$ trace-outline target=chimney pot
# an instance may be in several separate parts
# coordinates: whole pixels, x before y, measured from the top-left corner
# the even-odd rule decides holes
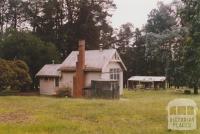
[[[103,50],[103,44],[100,44],[99,47],[100,52],[104,51]]]
[[[85,46],[85,40],[79,40],[79,46]]]

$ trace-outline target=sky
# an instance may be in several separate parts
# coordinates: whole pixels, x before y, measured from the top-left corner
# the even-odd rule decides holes
[[[133,23],[134,27],[136,27],[140,28],[146,23],[148,18],[148,14],[149,14],[151,10],[157,7],[157,2],[160,1],[164,1],[164,3],[169,3],[173,1],[171,0],[114,0],[115,5],[116,3],[117,9],[113,11],[113,15],[111,19],[111,24],[112,24],[114,28],[120,27],[120,25],[124,24],[128,22],[129,22]]]

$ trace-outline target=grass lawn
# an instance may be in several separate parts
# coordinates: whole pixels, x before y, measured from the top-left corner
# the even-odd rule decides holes
[[[59,98],[32,96],[0,96],[0,134],[163,134],[167,133],[172,134],[196,134],[200,133],[200,129],[186,132],[172,131],[167,131],[167,115],[166,106],[169,101],[175,98],[190,98],[196,101],[197,104],[200,105],[200,95],[185,95],[168,90],[166,91],[126,91],[121,100],[117,100],[77,99]],[[198,112],[198,125],[200,125],[200,112]]]

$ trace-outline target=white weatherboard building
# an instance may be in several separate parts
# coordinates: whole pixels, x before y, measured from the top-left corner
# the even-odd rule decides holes
[[[86,87],[90,87],[91,85],[91,81],[93,80],[97,80],[101,79],[104,80],[118,80],[120,88],[120,94],[124,93],[123,92],[123,73],[126,69],[126,68],[120,57],[118,53],[115,49],[107,49],[103,50],[101,49],[99,50],[90,50],[84,51],[85,56],[84,63],[85,61],[84,78],[85,76],[84,82],[84,86]],[[49,95],[54,95],[56,90],[57,89],[63,87],[68,87],[72,89],[73,91],[73,78],[76,72],[77,57],[79,53],[79,51],[73,51],[63,62],[62,64],[53,64],[45,65],[35,76],[39,78],[40,88],[40,94]]]

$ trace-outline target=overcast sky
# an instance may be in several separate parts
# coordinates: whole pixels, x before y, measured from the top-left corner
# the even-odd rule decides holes
[[[123,24],[127,22],[130,22],[134,24],[134,27],[138,27],[140,28],[146,23],[149,12],[153,9],[157,7],[157,2],[160,1],[164,1],[164,3],[169,3],[173,1],[171,0],[114,0],[115,4],[116,4],[117,8],[113,13],[113,16],[111,20],[112,24],[115,28],[121,26],[119,25]]]

